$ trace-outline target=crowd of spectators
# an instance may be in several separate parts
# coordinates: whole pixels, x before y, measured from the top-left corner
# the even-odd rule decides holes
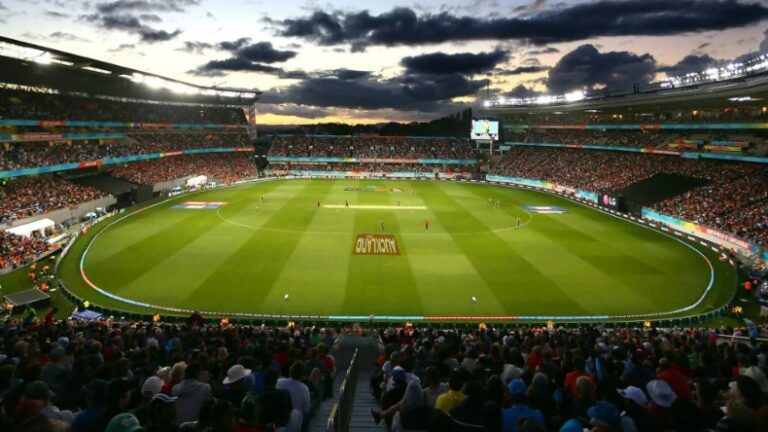
[[[664,213],[735,234],[754,241],[764,246],[768,244],[768,171],[762,164],[687,159],[676,156],[637,154],[620,152],[543,148],[515,147],[505,155],[491,162],[488,169],[493,174],[536,179],[596,192],[615,191],[659,173],[677,174],[708,180],[708,184],[656,204],[655,208]]]
[[[301,171],[343,171],[366,172],[416,172],[420,173],[441,172],[449,173],[458,172],[467,172],[472,170],[472,165],[438,164],[412,164],[384,163],[365,163],[361,164],[355,163],[316,163],[312,164],[277,162],[272,162],[269,166],[270,169],[277,172],[294,170]]]
[[[162,123],[203,123],[226,124],[247,124],[243,109],[234,108],[127,102],[97,98],[5,89],[0,89],[0,118],[11,119],[91,121],[108,121]]]
[[[578,130],[556,129],[531,129],[526,131],[511,132],[505,135],[505,141],[537,143],[553,143],[571,145],[599,145],[643,148],[644,147],[657,147],[666,144],[679,137],[680,133],[665,133],[644,130],[634,131]]]
[[[657,148],[661,150],[675,150],[673,143],[684,140],[693,140],[702,144],[694,146],[690,149],[704,151],[704,146],[713,141],[746,141],[751,145],[744,148],[744,152],[749,153],[751,148],[766,141],[765,138],[748,133],[744,134],[732,135],[721,133],[685,133],[678,131],[663,132],[655,130],[594,130],[572,129],[535,129],[525,130],[509,130],[505,135],[505,141],[512,142],[539,143],[550,143],[570,145],[593,145],[644,148]]]
[[[32,318],[5,320],[0,326],[0,430],[97,432],[159,431],[195,431],[220,432],[273,430],[274,426],[297,432],[308,422],[320,402],[329,397],[336,368],[334,356],[328,354],[338,336],[333,329],[307,328],[281,329],[263,326],[205,325],[200,315],[192,315],[185,324],[54,321],[52,313],[39,320]]]
[[[49,251],[52,247],[43,239],[36,236],[25,237],[13,234],[7,231],[0,231],[0,270],[22,266],[31,262],[36,258]]]
[[[653,113],[628,111],[623,113],[577,113],[557,114],[549,113],[533,114],[529,113],[505,116],[510,124],[534,125],[549,124],[574,125],[579,124],[653,124],[676,123],[717,123],[762,122],[768,121],[768,111],[761,107],[757,108],[746,107],[738,109],[686,110],[682,110],[674,112],[659,112]]]
[[[369,386],[381,403],[381,410],[371,411],[375,421],[384,422],[394,431],[420,430],[551,431],[699,431],[704,430],[757,432],[768,429],[767,343],[734,341],[733,336],[763,336],[766,329],[755,326],[747,329],[679,328],[670,329],[581,327],[577,328],[440,329],[407,327],[373,329],[384,346]],[[0,429],[26,431],[206,431],[215,432],[281,430],[297,431],[312,418],[319,402],[331,396],[328,390],[337,369],[333,346],[350,330],[295,326],[284,328],[205,323],[195,314],[184,323],[99,321],[93,322],[55,321],[51,312],[42,319],[31,317],[5,320],[0,327]]]
[[[29,142],[11,143],[4,143],[0,155],[0,170],[10,170],[54,165],[77,162],[84,162],[117,157],[178,151],[202,148],[231,147],[247,147],[249,143],[247,135],[243,133],[206,133],[168,133],[134,134],[124,139],[111,139],[98,142],[83,140],[76,140],[58,143]]]
[[[475,156],[469,139],[461,138],[429,138],[378,136],[312,136],[294,135],[290,136],[278,135],[274,139],[268,156],[316,157],[335,157],[413,159],[425,158],[446,159],[474,159]]]
[[[23,177],[11,180],[4,185],[0,187],[0,223],[21,219],[48,212],[77,205],[106,196],[104,192],[90,187],[79,185],[53,175]]]
[[[256,176],[256,169],[251,158],[252,154],[238,152],[234,153],[220,153],[176,156],[150,160],[121,165],[110,168],[112,173],[134,183],[151,185],[188,176],[205,175],[210,180],[214,180],[221,184],[227,184],[237,180]]]
[[[387,348],[371,381],[372,391],[379,396],[381,410],[371,410],[374,421],[386,422],[392,431],[416,430],[555,431],[616,431],[620,432],[693,431],[768,431],[768,380],[766,376],[768,344],[755,342],[718,344],[719,329],[686,329],[600,328],[554,329],[530,329],[463,331],[421,329],[383,330],[380,334]],[[760,330],[754,327],[753,332],[738,330],[732,334],[757,335]]]

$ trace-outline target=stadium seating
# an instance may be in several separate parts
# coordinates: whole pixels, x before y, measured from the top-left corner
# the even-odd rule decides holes
[[[24,177],[12,180],[0,188],[0,223],[21,219],[59,209],[78,205],[82,203],[104,197],[105,193],[93,188],[81,186],[53,175],[46,176]]]
[[[765,328],[744,329],[552,328],[520,328],[472,330],[457,328],[379,328],[372,330],[385,346],[369,385],[380,400],[382,411],[374,411],[375,417],[400,430],[559,430],[567,421],[576,422],[577,429],[596,427],[600,430],[698,430],[751,431],[766,430],[768,382],[765,373],[768,344],[755,342],[718,343],[756,332],[765,332]],[[148,430],[194,430],[268,430],[275,425],[299,428],[291,419],[309,422],[318,403],[327,397],[324,377],[337,370],[332,349],[336,340],[351,330],[296,326],[286,330],[274,327],[206,323],[196,314],[183,323],[98,321],[94,322],[55,321],[50,314],[40,318],[30,315],[0,322],[0,395],[5,410],[0,410],[0,424],[7,430],[30,430],[31,425],[41,423],[51,430],[104,431],[112,420],[136,422]],[[513,426],[520,416],[535,424],[518,429]]]
[[[347,171],[370,172],[382,172],[386,173],[397,172],[409,172],[428,173],[436,171],[443,172],[463,172],[468,171],[468,167],[464,165],[430,164],[384,164],[364,163],[360,164],[354,163],[303,164],[299,163],[271,162],[269,168],[274,172],[279,172],[291,170],[308,171]]]
[[[106,140],[102,143],[87,141],[73,141],[61,143],[41,143],[37,142],[17,143],[11,143],[6,150],[0,152],[0,170],[10,170],[96,160],[145,154],[152,154],[206,148],[237,147],[246,147],[248,143],[247,135],[241,133],[165,133],[161,134],[130,134],[129,138],[123,139]]]
[[[211,179],[215,179],[221,184],[227,184],[237,180],[256,176],[256,170],[249,158],[251,153],[222,153],[214,154],[186,155],[133,163],[112,168],[112,173],[134,183],[151,185],[192,175],[204,175]]]
[[[28,264],[36,258],[54,248],[43,240],[33,237],[24,237],[12,234],[6,231],[0,233],[0,270],[8,268],[14,268]]]
[[[614,330],[591,328],[549,330],[529,329],[470,331],[422,329],[380,330],[386,348],[370,386],[380,397],[382,411],[373,411],[374,419],[396,424],[407,430],[583,430],[617,431],[638,430],[763,430],[766,419],[766,393],[765,362],[761,361],[768,353],[768,343],[717,344],[720,333],[746,335],[745,330],[679,329],[658,330],[635,328],[618,328]],[[408,401],[411,392],[424,397],[415,403]],[[571,429],[559,429],[568,421],[572,421]]]
[[[768,246],[768,236],[765,229],[768,225],[768,169],[761,164],[687,159],[675,156],[651,155],[619,152],[521,147],[514,148],[503,157],[491,162],[488,169],[493,174],[542,180],[595,192],[614,191],[658,173],[672,173],[710,180],[709,184],[657,204],[656,209],[667,214],[726,231]]]
[[[268,156],[319,157],[390,158],[402,158],[413,159],[426,158],[449,159],[473,159],[474,155],[468,139],[458,138],[429,138],[370,136],[341,137],[337,136],[296,136],[276,136],[269,152]]]
[[[45,93],[0,89],[0,118],[13,119],[103,121],[143,122],[156,123],[203,123],[226,124],[246,124],[245,114],[240,109],[162,104],[153,104],[134,102],[125,102],[109,99],[101,99]]]
[[[505,135],[505,141],[509,142],[540,143],[552,143],[570,145],[588,145],[645,148],[673,151],[688,151],[692,150],[709,152],[726,153],[752,154],[758,151],[763,152],[766,139],[762,133],[749,132],[713,133],[701,132],[641,130],[594,130],[572,129],[540,129],[536,128],[528,130],[509,130]]]

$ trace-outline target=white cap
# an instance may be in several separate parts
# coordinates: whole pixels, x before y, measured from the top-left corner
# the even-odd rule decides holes
[[[641,407],[647,404],[648,400],[644,392],[639,388],[634,386],[630,386],[625,389],[617,389],[618,392],[623,398],[631,400]]]

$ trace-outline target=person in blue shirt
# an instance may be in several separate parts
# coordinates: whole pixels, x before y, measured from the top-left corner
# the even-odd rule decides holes
[[[521,423],[526,419],[530,419],[543,427],[544,425],[544,417],[541,411],[529,407],[526,402],[527,389],[525,383],[520,379],[514,379],[509,382],[508,387],[510,393],[512,404],[509,408],[502,410],[502,432],[517,432]]]

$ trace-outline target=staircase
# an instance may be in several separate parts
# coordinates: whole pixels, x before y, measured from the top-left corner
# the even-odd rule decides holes
[[[375,362],[379,352],[376,342],[372,337],[358,336],[346,336],[340,343],[337,353],[337,374],[335,379],[333,397],[323,402],[315,413],[308,429],[311,432],[341,432],[363,430],[373,430],[382,431],[382,427],[375,425],[370,415],[370,408],[378,409],[379,405],[370,393],[369,388],[370,377],[375,370]]]

